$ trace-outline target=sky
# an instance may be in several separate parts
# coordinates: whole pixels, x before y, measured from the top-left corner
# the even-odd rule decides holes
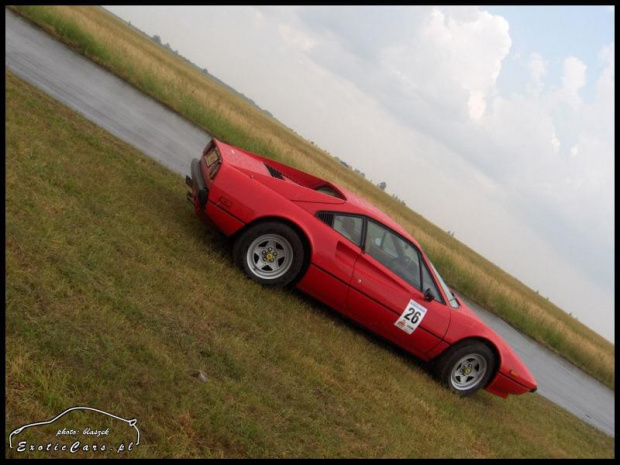
[[[615,9],[610,6],[328,6],[114,6],[106,8],[150,35],[158,35],[175,50],[247,96],[304,137],[363,172],[375,183],[386,181],[387,191],[406,201],[408,206],[463,242],[609,340],[614,342],[614,183]]]

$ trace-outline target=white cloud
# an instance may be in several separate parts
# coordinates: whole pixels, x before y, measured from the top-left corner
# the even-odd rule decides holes
[[[566,97],[570,103],[575,105],[581,103],[581,99],[579,95],[579,91],[586,83],[586,71],[587,67],[584,63],[574,56],[570,56],[565,59],[563,64],[562,87]]]
[[[562,79],[563,87],[570,92],[577,93],[586,83],[586,79],[585,74],[587,67],[584,63],[574,56],[570,56],[564,60],[564,72]]]
[[[477,121],[481,119],[485,112],[486,108],[486,103],[484,93],[481,91],[471,91],[468,102],[468,106],[469,114],[472,119]]]
[[[254,13],[254,25],[258,27],[259,26],[262,24],[262,19],[263,15],[259,10],[255,10]]]
[[[540,92],[543,86],[543,78],[547,72],[547,63],[540,54],[534,52],[531,54],[529,63],[528,65],[532,79],[534,84],[532,90],[536,95]]]
[[[608,98],[613,96],[615,87],[614,75],[615,63],[615,43],[612,43],[602,49],[598,54],[598,58],[605,63],[605,67],[596,85],[598,95],[602,98]]]
[[[278,30],[282,38],[290,45],[299,49],[304,52],[309,52],[314,48],[315,44],[315,40],[310,37],[299,30],[293,28],[289,25],[283,24],[278,25]]]
[[[570,150],[570,153],[571,157],[575,157],[578,155],[579,151],[579,147],[578,145],[574,145]]]
[[[560,142],[555,133],[554,133],[551,139],[551,145],[555,153],[559,152]]]
[[[501,70],[501,62],[508,53],[511,46],[507,22],[502,18],[474,8],[468,9],[459,16],[450,15],[456,9],[447,9],[433,8],[427,18],[418,29],[407,33],[409,39],[385,48],[382,54],[382,64],[388,68],[395,69],[416,85],[416,92],[440,107],[454,111],[455,115],[467,115],[476,120],[480,119],[486,110],[486,98],[493,93],[496,80]]]

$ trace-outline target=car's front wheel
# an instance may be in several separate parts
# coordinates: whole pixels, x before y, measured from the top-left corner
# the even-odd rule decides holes
[[[479,341],[467,341],[456,345],[446,351],[435,364],[435,373],[440,382],[445,385],[452,391],[461,396],[468,396],[486,386],[495,372],[496,359],[492,350],[485,344]]]
[[[234,260],[245,272],[248,277],[262,284],[277,287],[282,287],[288,285],[296,279],[301,271],[304,260],[304,250],[303,243],[294,229],[284,223],[276,222],[264,222],[252,226],[241,234],[234,244],[233,251]]]

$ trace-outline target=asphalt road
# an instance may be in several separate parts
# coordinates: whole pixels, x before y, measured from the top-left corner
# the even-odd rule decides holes
[[[191,160],[200,154],[210,138],[208,134],[101,68],[5,9],[6,13],[6,65],[9,70],[26,81],[36,86],[121,139],[180,174],[188,174]],[[474,304],[468,302],[481,318],[507,340],[529,368],[539,383],[538,393],[571,412],[609,435],[614,437],[614,392],[561,358],[524,336],[502,320]]]
[[[136,89],[28,23],[6,9],[6,66],[16,75],[39,88],[119,138],[178,173],[189,174],[191,159],[201,154],[211,136],[154,100],[147,97]]]

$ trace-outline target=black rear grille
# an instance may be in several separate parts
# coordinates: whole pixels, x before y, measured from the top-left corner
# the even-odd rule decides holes
[[[273,177],[284,180],[284,175],[279,171],[271,166],[265,163],[265,165],[272,177]]]
[[[333,223],[334,215],[333,213],[320,212],[316,215],[320,220],[329,226],[332,227]]]

